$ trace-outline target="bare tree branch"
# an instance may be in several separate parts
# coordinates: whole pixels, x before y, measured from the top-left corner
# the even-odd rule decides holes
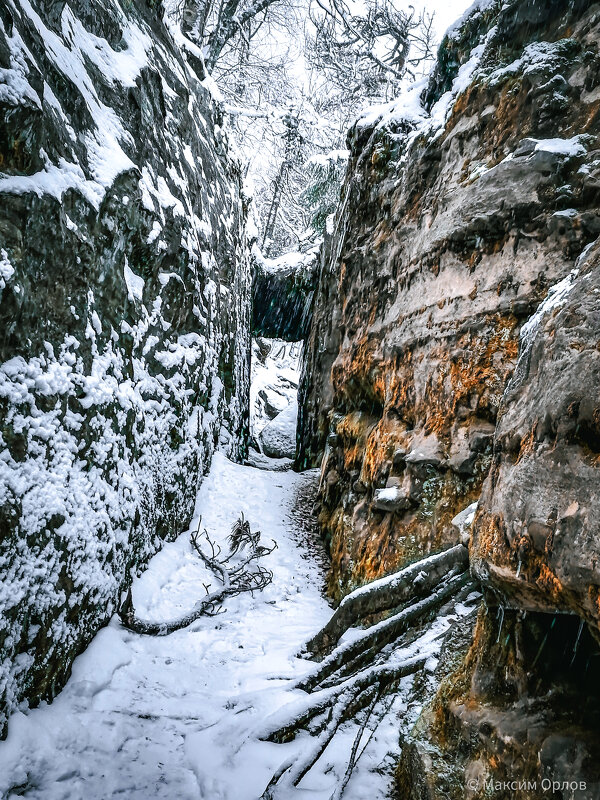
[[[274,541],[271,546],[260,545],[260,532],[251,533],[249,524],[244,518],[242,514],[235,524],[229,537],[230,550],[226,558],[220,559],[221,547],[208,536],[206,530],[200,533],[200,520],[197,530],[191,536],[191,545],[204,563],[222,585],[211,593],[209,585],[203,584],[207,595],[199,601],[189,613],[169,621],[155,622],[138,618],[133,605],[131,589],[119,611],[119,615],[124,626],[137,633],[150,635],[163,636],[186,627],[203,615],[212,616],[221,613],[222,603],[226,598],[247,592],[252,593],[263,589],[272,582],[274,574],[256,561],[271,553],[277,546]],[[233,557],[245,551],[246,555],[233,565],[230,562]]]
[[[461,544],[417,562],[390,576],[382,578],[356,590],[344,598],[327,624],[306,644],[306,650],[320,657],[335,646],[344,632],[368,616],[391,609],[411,599],[424,596],[443,579],[452,567],[456,566],[464,570],[468,564],[468,549]]]
[[[301,756],[283,762],[273,775],[260,800],[286,800],[305,775],[312,769],[344,722],[354,720],[358,726],[344,775],[329,800],[340,800],[355,767],[379,724],[390,711],[398,681],[423,670],[431,652],[431,643],[445,634],[436,630],[425,645],[420,645],[413,632],[408,651],[406,638],[412,630],[425,628],[430,613],[441,607],[443,613],[452,614],[456,606],[472,592],[474,583],[466,569],[466,549],[460,545],[441,554],[424,559],[394,575],[372,583],[348,596],[344,615],[335,613],[329,623],[313,640],[321,647],[336,639],[352,625],[375,613],[390,609],[404,601],[410,604],[391,617],[368,627],[347,644],[341,645],[310,674],[293,687],[305,691],[306,695],[273,714],[256,734],[260,739],[281,743],[290,741],[303,729],[311,734],[311,743]],[[364,746],[359,750],[369,723],[370,733]],[[410,603],[423,591],[427,596]]]

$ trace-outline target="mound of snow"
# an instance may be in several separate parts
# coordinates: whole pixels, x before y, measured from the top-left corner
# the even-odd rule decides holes
[[[302,342],[285,342],[281,340],[261,337],[253,340],[250,397],[250,428],[252,437],[257,437],[268,422],[272,420],[292,402],[297,394],[300,376],[300,358],[302,350]]]
[[[294,458],[296,449],[296,432],[298,408],[297,401],[293,400],[288,406],[263,428],[259,437],[261,448],[266,455],[273,458]]]

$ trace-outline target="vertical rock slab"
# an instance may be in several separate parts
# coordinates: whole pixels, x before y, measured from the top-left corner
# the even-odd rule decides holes
[[[558,284],[522,330],[520,352],[517,367],[503,399],[495,437],[493,463],[483,491],[474,525],[471,552],[473,570],[506,607],[551,613],[558,610],[577,614],[591,624],[600,640],[600,524],[596,511],[600,497],[600,353],[597,346],[600,340],[600,243],[596,243],[584,253],[575,270]]]
[[[491,794],[518,800],[532,800],[558,794],[584,800],[600,798],[600,692],[596,668],[600,661],[599,552],[600,535],[596,511],[600,498],[599,424],[600,368],[600,243],[598,239],[581,254],[573,271],[555,286],[521,330],[518,362],[499,409],[491,470],[486,478],[473,525],[470,552],[472,569],[481,581],[487,599],[480,612],[469,652],[443,683],[407,742],[397,772],[399,798],[435,798],[483,800]]]
[[[20,702],[50,699],[68,678],[71,661],[113,612],[131,572],[190,522],[199,480],[218,445],[233,457],[244,452],[248,423],[251,286],[241,171],[230,155],[219,109],[204,78],[199,52],[181,35],[174,3],[14,0],[0,8],[0,731]]]
[[[330,588],[335,595],[457,538],[450,520],[478,497],[491,462],[493,433],[504,390],[516,365],[520,329],[553,284],[568,275],[581,251],[600,233],[600,175],[597,158],[600,108],[597,5],[586,3],[515,0],[507,3],[483,2],[442,43],[436,69],[425,92],[418,86],[389,106],[359,120],[349,135],[351,157],[336,228],[321,269],[306,352],[301,396],[299,461],[302,466],[322,460],[320,522],[331,547],[333,566]]]
[[[256,246],[253,251],[254,264],[253,287],[253,307],[252,328],[255,336],[280,339],[290,342],[296,342],[304,339],[308,332],[312,299],[314,294],[318,248],[303,253],[295,252],[285,254],[276,259],[264,259]]]

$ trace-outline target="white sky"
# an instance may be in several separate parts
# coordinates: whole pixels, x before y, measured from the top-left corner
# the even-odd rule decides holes
[[[473,0],[407,0],[406,5],[412,4],[418,12],[422,8],[435,12],[435,26],[437,43],[439,43],[447,28],[459,18],[468,7],[472,5]],[[403,8],[405,3],[398,2],[398,7]]]

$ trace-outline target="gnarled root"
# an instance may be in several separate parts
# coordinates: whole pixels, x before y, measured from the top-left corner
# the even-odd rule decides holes
[[[465,585],[473,586],[469,573],[464,572],[443,582],[427,597],[409,606],[391,617],[368,628],[350,643],[338,647],[324,660],[320,663],[317,670],[298,684],[298,688],[312,692],[316,687],[332,685],[345,675],[351,674],[377,657],[384,647],[396,640],[411,627],[415,627],[443,604],[445,600],[453,596]]]
[[[464,545],[459,544],[447,550],[421,560],[391,575],[372,582],[354,591],[344,598],[329,621],[306,645],[306,651],[319,658],[331,651],[345,632],[366,617],[392,609],[412,599],[426,596],[453,567],[464,571],[468,566],[468,551]]]
[[[343,722],[354,717],[369,705],[374,704],[403,677],[415,673],[424,667],[426,659],[424,655],[415,658],[386,664],[366,669],[335,687],[321,690],[312,696],[312,703],[308,704],[296,717],[278,729],[264,734],[261,738],[279,742],[288,740],[317,716],[329,709],[328,719],[314,735],[312,747],[299,759],[291,762],[285,762],[273,776],[260,800],[273,800],[286,797],[285,790],[297,785],[318,760]]]
[[[329,651],[312,672],[294,686],[307,692],[302,699],[276,713],[258,734],[261,739],[280,743],[290,741],[303,729],[311,734],[310,747],[298,758],[284,762],[270,780],[260,800],[287,800],[293,790],[317,762],[343,723],[353,719],[359,724],[345,773],[329,800],[339,800],[362,753],[393,702],[394,692],[400,679],[423,670],[428,658],[427,650],[421,653],[418,641],[407,649],[406,635],[417,629],[425,634],[425,627],[434,613],[451,614],[457,604],[471,593],[475,585],[467,569],[468,559],[466,548],[459,545],[443,553],[422,560],[393,575],[360,588],[346,598],[327,624],[307,645],[312,652],[322,656]],[[335,646],[345,631],[373,614],[399,608],[391,617],[365,628],[349,642]],[[370,732],[365,745],[359,750],[367,727]]]

